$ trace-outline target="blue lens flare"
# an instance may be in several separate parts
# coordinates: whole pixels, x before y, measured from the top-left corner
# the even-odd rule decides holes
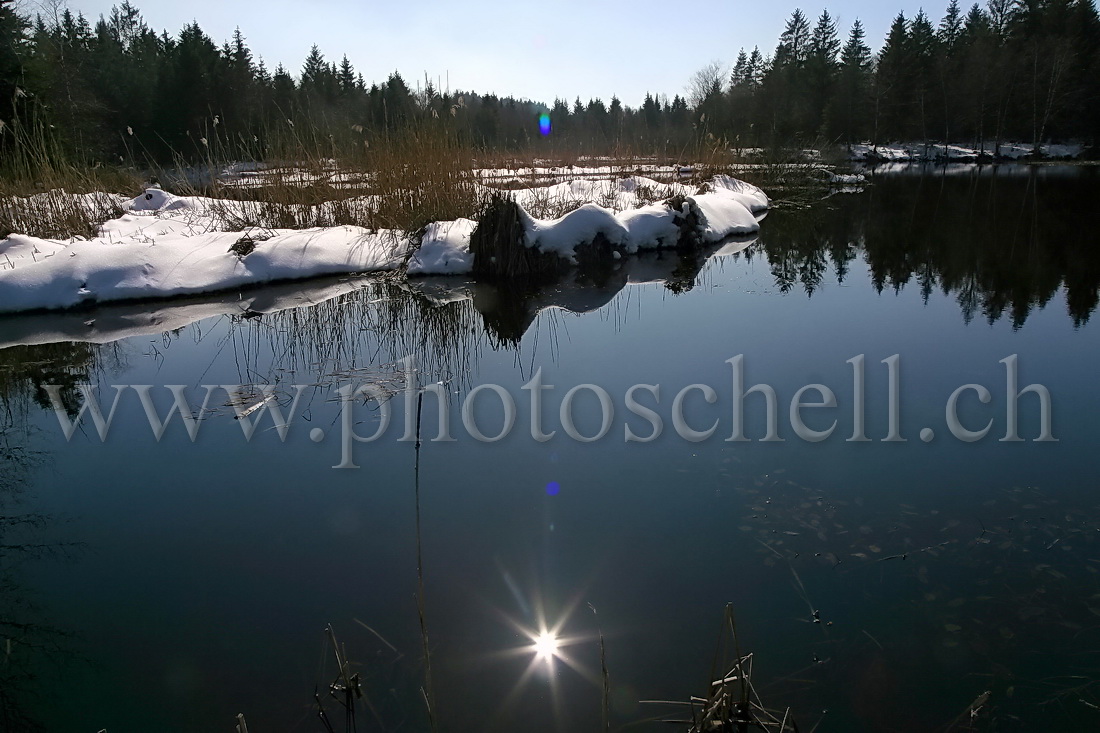
[[[552,127],[551,126],[551,120],[549,114],[544,113],[539,116],[539,128],[541,136],[546,136],[550,135]]]
[[[546,486],[546,491],[547,495],[551,496],[555,496],[559,494],[560,490],[560,484],[555,481],[551,481]]]

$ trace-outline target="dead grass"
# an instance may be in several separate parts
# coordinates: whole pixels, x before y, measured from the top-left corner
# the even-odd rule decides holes
[[[174,193],[211,197],[215,214],[227,228],[304,228],[349,225],[375,230],[388,229],[414,234],[433,221],[450,220],[471,215],[478,209],[479,193],[471,151],[458,143],[455,136],[436,120],[371,141],[351,135],[341,142],[320,138],[317,130],[289,121],[267,150],[267,157],[246,177],[204,176],[199,183],[180,181]],[[215,137],[204,137],[205,168],[213,173],[228,168],[238,147]]]
[[[49,127],[38,121],[23,125],[17,121],[5,130],[10,136],[4,158],[0,165],[0,239],[16,233],[46,238],[95,237],[102,222],[121,214],[119,193],[140,191],[136,175],[131,171],[119,168],[90,166],[66,155]]]
[[[639,175],[694,185],[719,173],[731,174],[771,190],[821,187],[811,174],[812,165],[798,159],[797,150],[752,152],[731,148],[725,141],[709,138],[673,154],[653,155],[626,144],[616,146],[608,155],[583,157],[570,150],[532,152],[522,155],[476,151],[460,142],[441,120],[427,120],[400,133],[370,136],[360,128],[352,128],[339,140],[321,134],[316,127],[287,120],[264,133],[263,147],[221,137],[215,117],[196,143],[203,160],[197,172],[178,156],[176,166],[189,173],[164,187],[177,194],[207,197],[220,228],[231,231],[302,229],[347,225],[412,235],[413,242],[428,223],[484,214],[490,192],[486,186],[531,188],[538,192],[524,200],[524,208],[538,218],[557,218],[588,202],[545,187],[576,174],[607,179],[607,185],[594,202],[615,209],[618,179]],[[133,169],[93,167],[68,160],[45,126],[14,130],[19,140],[0,188],[0,237],[17,232],[52,238],[94,237],[101,222],[121,214],[120,197],[106,192],[137,190]],[[520,171],[506,180],[481,181],[478,171],[489,168]],[[657,202],[657,191],[642,192],[642,202]],[[255,153],[259,160],[241,165],[242,153]],[[552,175],[535,169],[556,168]]]
[[[711,682],[703,695],[693,696],[687,702],[657,701],[646,702],[678,706],[689,715],[664,721],[686,725],[689,733],[702,733],[710,731],[725,731],[743,733],[754,730],[776,733],[797,733],[798,729],[789,707],[782,710],[769,709],[765,706],[753,683],[753,653],[742,653],[731,604],[727,605],[710,675]]]

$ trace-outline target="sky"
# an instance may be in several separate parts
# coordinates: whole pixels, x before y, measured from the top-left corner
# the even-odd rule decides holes
[[[842,41],[855,18],[862,20],[870,47],[877,52],[895,15],[901,10],[911,18],[923,5],[909,0],[835,0],[831,2],[785,2],[714,0],[679,3],[666,0],[598,1],[469,0],[461,3],[426,0],[187,0],[131,0],[154,30],[175,34],[193,20],[220,46],[239,26],[251,50],[272,70],[281,62],[296,78],[312,45],[317,44],[327,60],[339,62],[344,54],[369,83],[383,80],[396,69],[414,89],[426,76],[443,88],[511,96],[549,103],[556,98],[601,98],[608,103],[614,94],[627,106],[639,107],[647,92],[666,95],[685,94],[692,74],[715,60],[731,68],[740,48],[758,46],[769,55],[793,10],[798,6],[813,22],[826,7],[839,22]],[[120,0],[22,0],[24,13],[59,4],[83,13],[92,23]],[[924,4],[933,22],[937,24],[949,0]]]

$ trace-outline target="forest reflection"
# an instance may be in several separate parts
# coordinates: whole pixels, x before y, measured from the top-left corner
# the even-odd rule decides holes
[[[937,291],[956,299],[965,323],[980,317],[991,324],[1007,317],[1019,329],[1035,309],[1048,305],[1064,287],[1066,311],[1077,328],[1087,322],[1100,300],[1100,253],[1095,240],[1100,214],[1095,205],[1100,186],[1095,170],[1086,168],[1019,167],[992,176],[974,166],[958,170],[916,168],[874,177],[863,194],[834,196],[806,209],[774,211],[769,217],[762,235],[762,245],[778,288],[786,293],[800,288],[810,297],[820,289],[831,268],[840,283],[850,279],[858,261],[866,264],[871,285],[879,292],[917,287],[926,301]]]

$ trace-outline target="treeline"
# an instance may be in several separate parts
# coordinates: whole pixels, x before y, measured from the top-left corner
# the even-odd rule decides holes
[[[976,3],[964,15],[957,0],[951,0],[943,18],[935,25],[922,10],[910,19],[898,13],[878,54],[873,56],[860,21],[855,21],[842,44],[836,22],[825,10],[813,25],[799,9],[792,14],[771,58],[763,58],[758,49],[740,53],[727,88],[715,76],[697,75],[698,105],[721,135],[746,136],[755,145],[777,140],[809,140],[820,138],[843,143],[934,140],[992,145],[1009,139],[1038,145],[1050,139],[1094,140],[1100,126],[1100,21],[1093,0],[990,0],[984,8]]]
[[[910,19],[899,13],[878,55],[873,53],[857,20],[842,43],[838,25],[826,10],[813,24],[799,9],[792,14],[773,54],[741,51],[730,74],[716,63],[695,74],[685,96],[649,95],[637,110],[617,100],[555,100],[553,104],[446,89],[426,78],[412,86],[395,71],[383,81],[367,82],[345,57],[331,62],[316,45],[297,74],[280,65],[272,70],[253,54],[239,29],[220,47],[194,22],[174,36],[149,28],[136,7],[125,1],[94,23],[66,9],[54,17],[18,15],[11,0],[0,0],[0,130],[46,126],[64,149],[97,160],[151,161],[201,157],[216,143],[225,154],[262,159],[276,157],[285,146],[365,148],[377,141],[433,125],[467,146],[502,151],[601,153],[624,146],[637,153],[680,155],[691,146],[731,147],[903,140],[945,140],[993,145],[999,141],[1094,140],[1100,123],[1100,22],[1093,0],[994,0],[963,13],[953,0],[937,25],[922,12]],[[553,131],[542,136],[538,119],[548,113]],[[0,135],[0,148],[13,144],[11,135]]]

